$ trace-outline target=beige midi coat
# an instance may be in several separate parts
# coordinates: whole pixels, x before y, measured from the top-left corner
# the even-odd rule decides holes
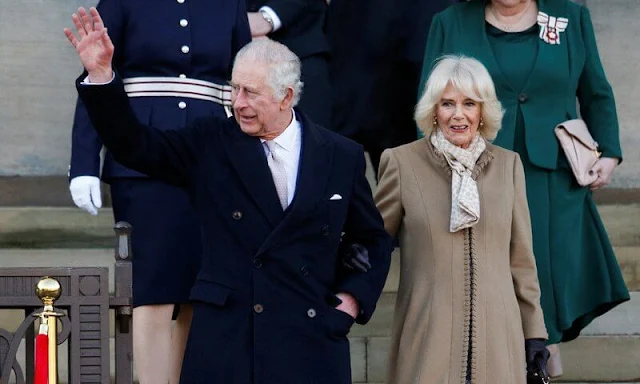
[[[451,207],[451,170],[442,154],[436,151],[428,139],[424,138],[409,144],[387,150],[382,154],[375,200],[384,220],[386,230],[392,235],[400,235],[401,271],[395,312],[387,384],[464,384],[467,369],[470,365],[472,384],[526,384],[526,369],[524,343],[525,338],[548,338],[539,301],[540,293],[532,245],[530,218],[526,199],[524,174],[519,156],[515,153],[489,144],[474,168],[473,177],[477,182],[480,198],[480,220],[474,227],[453,233],[448,232]]]

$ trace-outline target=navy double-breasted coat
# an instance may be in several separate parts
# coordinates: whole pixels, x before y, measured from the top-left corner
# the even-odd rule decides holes
[[[124,94],[121,81],[117,77],[111,84],[102,86],[77,85],[79,93],[101,138],[117,159],[127,166],[185,187],[190,193],[202,224],[203,256],[202,268],[190,297],[197,302],[182,372],[182,383],[340,384],[351,383],[347,334],[353,322],[350,316],[335,309],[335,293],[350,292],[358,301],[362,310],[355,321],[365,324],[372,314],[388,273],[392,244],[372,199],[370,188],[364,174],[365,166],[362,148],[354,142],[322,128],[298,113],[303,132],[299,172],[294,200],[286,211],[282,211],[260,140],[242,133],[234,119],[203,118],[184,129],[164,131],[149,128],[137,121]],[[342,237],[345,241],[362,243],[368,249],[372,268],[367,274],[340,269],[337,251]]]

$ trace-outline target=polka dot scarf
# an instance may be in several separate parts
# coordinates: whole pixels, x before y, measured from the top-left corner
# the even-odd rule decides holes
[[[442,153],[452,170],[452,182],[451,186],[452,196],[452,204],[450,220],[450,232],[455,232],[473,226],[479,221],[480,215],[480,211],[479,194],[476,182],[472,177],[472,173],[478,159],[486,148],[486,144],[483,138],[477,133],[470,146],[466,149],[457,146],[449,142],[445,137],[441,129],[437,129],[431,136],[430,140],[434,147]]]

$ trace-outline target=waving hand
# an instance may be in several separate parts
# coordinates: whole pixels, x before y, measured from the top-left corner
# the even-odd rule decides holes
[[[74,24],[78,37],[68,28],[64,28],[64,33],[69,41],[75,49],[84,67],[89,74],[89,81],[99,83],[109,82],[113,78],[113,73],[111,63],[114,51],[114,47],[101,18],[95,7],[90,8],[89,13],[81,6],[77,13],[72,15],[72,20]]]

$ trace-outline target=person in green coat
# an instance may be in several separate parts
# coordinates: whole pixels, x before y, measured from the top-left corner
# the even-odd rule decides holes
[[[502,128],[493,143],[519,153],[524,164],[532,225],[534,248],[541,290],[541,301],[550,344],[573,340],[592,320],[630,298],[611,244],[593,200],[592,191],[608,185],[613,171],[622,159],[615,102],[611,87],[605,75],[598,53],[592,22],[587,8],[567,0],[472,0],[453,5],[433,18],[426,47],[419,95],[433,66],[445,54],[463,54],[480,60],[488,69],[496,85],[497,96],[505,109]],[[555,126],[563,121],[578,118],[576,98],[580,106],[580,117],[584,119],[603,155],[592,168],[600,177],[588,187],[579,187],[554,133]]]

